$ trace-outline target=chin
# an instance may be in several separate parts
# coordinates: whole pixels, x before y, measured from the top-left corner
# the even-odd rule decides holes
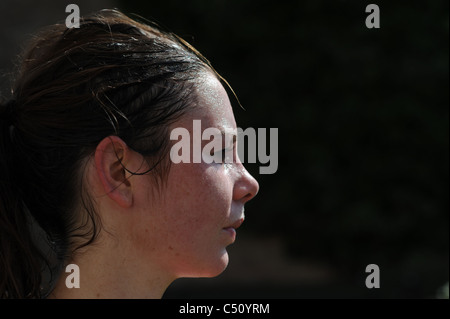
[[[211,267],[211,271],[207,276],[203,276],[209,278],[218,276],[219,275],[227,268],[229,261],[229,256],[226,250],[224,249],[223,253],[220,256],[213,267]]]
[[[221,274],[228,266],[229,258],[227,251],[224,249],[220,254],[215,256],[215,258],[209,258],[209,260],[203,262],[201,266],[196,267],[190,274],[181,277],[192,278],[212,278],[217,276]]]

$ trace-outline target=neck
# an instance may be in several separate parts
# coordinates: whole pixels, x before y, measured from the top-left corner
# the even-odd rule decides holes
[[[156,299],[161,298],[167,288],[174,279],[165,274],[159,267],[153,266],[151,262],[143,264],[138,258],[130,258],[130,254],[120,253],[120,249],[107,249],[102,245],[89,245],[84,252],[78,252],[68,264],[76,264],[79,268],[79,288],[68,288],[66,285],[66,280],[69,286],[76,282],[76,271],[70,270],[64,271],[64,268],[49,298],[60,298],[64,299],[79,298],[126,299],[130,298],[137,299]]]

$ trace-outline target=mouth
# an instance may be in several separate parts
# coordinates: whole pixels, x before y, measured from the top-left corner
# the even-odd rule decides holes
[[[233,229],[237,229],[241,226],[244,221],[245,218],[243,217],[240,218],[228,226],[224,227],[224,229],[232,228]]]
[[[227,232],[234,238],[235,238],[236,234],[236,229],[237,229],[241,226],[244,221],[244,217],[242,217],[234,222],[228,226],[223,228],[223,230]]]

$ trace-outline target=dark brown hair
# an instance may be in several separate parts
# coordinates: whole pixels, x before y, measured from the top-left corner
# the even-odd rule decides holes
[[[93,207],[93,200],[83,186],[83,162],[94,153],[99,142],[107,136],[117,135],[132,149],[140,153],[148,160],[150,169],[147,173],[153,175],[156,181],[163,180],[168,168],[168,126],[194,105],[193,82],[200,72],[212,72],[220,78],[205,58],[187,43],[172,33],[166,32],[153,23],[139,23],[115,10],[104,10],[80,20],[80,28],[68,28],[63,24],[54,25],[38,34],[23,55],[20,69],[9,102],[0,104],[0,296],[4,298],[41,298],[47,293],[42,287],[42,272],[49,264],[48,257],[35,243],[31,227],[35,222],[41,228],[60,263],[70,256],[76,248],[87,245],[95,240],[100,225]],[[81,208],[86,211],[86,222],[79,226],[77,213]],[[75,238],[84,239],[82,244],[73,249],[73,244]]]

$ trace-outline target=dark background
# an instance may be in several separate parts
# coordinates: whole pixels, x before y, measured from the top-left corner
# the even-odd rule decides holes
[[[303,1],[231,0],[187,1],[175,0],[153,1],[124,0],[120,1],[104,1],[104,7],[116,7],[128,14],[135,13],[157,22],[186,39],[204,54],[233,87],[246,111],[241,110],[235,102],[235,115],[240,128],[279,128],[279,167],[275,175],[258,174],[259,164],[246,164],[248,169],[260,182],[260,193],[246,207],[246,222],[238,232],[237,242],[230,249],[230,265],[223,275],[213,279],[179,279],[167,291],[164,297],[279,298],[430,298],[443,297],[442,288],[449,281],[449,188],[448,177],[449,157],[448,42],[449,24],[448,1]],[[85,0],[35,6],[39,1],[24,1],[36,9],[16,5],[21,2],[5,0],[16,12],[0,10],[0,18],[6,17],[1,30],[2,49],[10,53],[1,55],[0,65],[4,75],[11,70],[11,59],[18,51],[21,40],[10,35],[20,25],[26,25],[26,9],[42,17],[25,29],[32,32],[35,27],[66,19],[65,6],[69,3],[79,3],[82,16],[97,8]],[[366,5],[378,3],[381,13],[381,29],[369,29],[365,27]],[[381,289],[367,289],[365,267],[373,262],[381,268]],[[7,89],[5,75],[2,80],[2,94]],[[55,13],[46,16],[46,6]]]

